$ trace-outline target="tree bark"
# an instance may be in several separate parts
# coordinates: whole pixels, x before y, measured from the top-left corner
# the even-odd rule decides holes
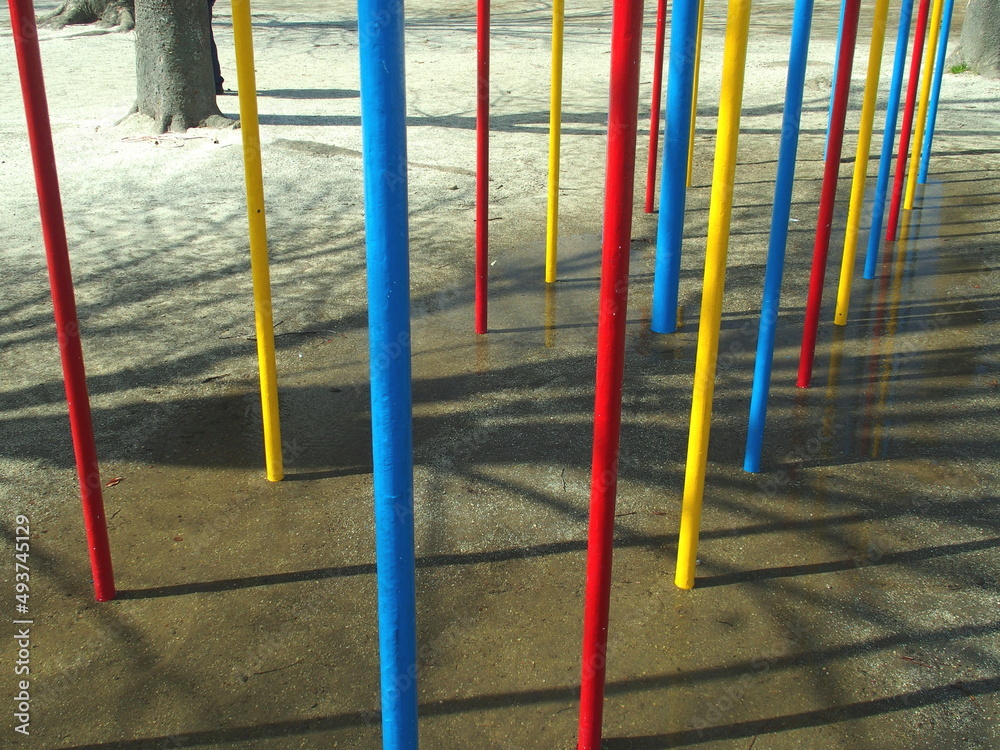
[[[987,77],[1000,78],[1000,0],[969,0],[959,42],[959,46],[951,61],[958,63],[964,63],[973,71]]]
[[[137,83],[137,100],[135,109],[139,114],[152,118],[156,132],[183,131],[191,127],[214,127],[233,126],[235,122],[223,116],[217,105],[209,44],[210,12],[207,0],[135,0]]]
[[[135,28],[133,0],[66,0],[55,10],[38,18],[37,23],[41,26],[60,29],[67,25],[96,23],[98,27],[105,28],[111,31],[127,32]]]

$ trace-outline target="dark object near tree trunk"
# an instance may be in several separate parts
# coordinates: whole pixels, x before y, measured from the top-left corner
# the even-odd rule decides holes
[[[959,46],[951,61],[955,63],[964,63],[973,71],[987,77],[1000,78],[1000,0],[969,0],[959,42]]]
[[[55,10],[38,18],[37,23],[41,26],[60,29],[68,25],[81,24],[95,24],[99,27],[111,31],[127,32],[135,27],[133,0],[66,0]]]
[[[210,21],[209,4],[204,0],[135,0],[137,81],[137,100],[134,111],[152,118],[156,132],[183,131],[191,127],[232,127],[237,123],[223,116],[216,103],[216,87],[211,62],[209,41]]]

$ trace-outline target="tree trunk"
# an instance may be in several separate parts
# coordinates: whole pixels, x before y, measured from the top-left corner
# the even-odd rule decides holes
[[[127,32],[135,28],[133,0],[66,0],[55,10],[38,18],[38,25],[61,29],[67,25],[96,23],[98,27],[105,28],[111,31]]]
[[[191,127],[213,127],[232,126],[236,123],[223,116],[216,103],[216,88],[210,54],[210,12],[207,0],[135,0],[137,80],[137,100],[135,108],[139,114],[152,118],[156,132],[183,131]]]
[[[966,64],[972,71],[991,78],[1000,78],[1000,0],[969,0],[958,49],[952,59],[956,62]]]

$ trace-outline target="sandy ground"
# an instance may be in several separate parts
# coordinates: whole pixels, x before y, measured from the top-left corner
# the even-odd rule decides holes
[[[105,491],[120,599],[100,606],[92,601],[24,124],[9,33],[0,38],[0,248],[0,523],[4,525],[3,611],[14,618],[14,517],[31,521],[31,735],[15,734],[10,705],[0,728],[0,747],[128,749],[179,747],[311,748],[379,746],[356,22],[350,2],[255,2],[256,50],[288,480],[272,486],[263,477],[239,131],[190,131],[185,138],[156,139],[114,127],[134,98],[133,37],[44,31],[42,46],[103,474],[122,481]],[[672,586],[724,28],[724,3],[710,3],[681,293],[684,327],[668,337],[647,330],[656,218],[636,212],[605,734],[607,748],[996,748],[1000,681],[997,488],[1000,484],[996,270],[1000,245],[1000,84],[965,74],[946,77],[931,179],[873,283],[857,280],[850,326],[830,325],[837,270],[831,264],[813,389],[793,387],[814,228],[837,11],[834,2],[817,7],[763,474],[745,475],[741,463],[784,86],[791,2],[755,2],[698,586],[686,593]],[[494,5],[490,335],[472,335],[475,26],[471,4],[426,0],[409,6],[407,38],[422,745],[429,748],[570,748],[574,745],[585,549],[610,10],[594,0],[571,4],[567,19],[560,282],[547,291],[541,281],[548,115],[549,5],[512,1]],[[863,24],[831,255],[839,259],[870,23]],[[215,25],[227,85],[235,82],[229,16],[220,2]],[[640,110],[648,117],[653,7],[647,7]],[[4,636],[0,694],[16,695],[15,644]],[[642,127],[636,195],[645,167]]]

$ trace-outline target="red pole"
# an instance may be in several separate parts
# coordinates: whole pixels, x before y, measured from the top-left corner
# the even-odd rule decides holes
[[[647,166],[645,201],[644,213],[652,213],[654,209],[657,161],[659,146],[659,119],[661,104],[663,63],[664,55],[666,12],[666,0],[658,0],[656,28],[650,121],[650,133]]]
[[[612,560],[612,549],[620,435],[630,244],[634,184],[640,50],[643,0],[613,0],[610,98],[599,319],[590,514],[584,617],[581,695],[578,750],[599,750],[601,741]]]
[[[843,29],[838,56],[833,108],[831,112],[826,159],[821,194],[803,336],[800,357],[797,385],[803,388],[808,387],[811,380],[827,259],[828,255],[839,172],[857,32],[860,0],[845,0]]]
[[[476,249],[475,272],[475,333],[486,334],[487,328],[488,279],[488,196],[489,164],[489,52],[490,0],[477,0],[477,102],[476,135],[477,154],[476,161]]]
[[[886,241],[895,241],[897,230],[907,165],[907,161],[919,81],[922,55],[929,14],[930,0],[921,0],[918,10],[909,80],[902,124],[893,186],[893,190],[887,224]]]
[[[40,209],[42,227],[73,442],[82,500],[84,519],[96,597],[99,602],[114,599],[116,593],[113,576],[100,479],[66,237],[37,34],[32,0],[9,0],[13,34],[19,70]]]

